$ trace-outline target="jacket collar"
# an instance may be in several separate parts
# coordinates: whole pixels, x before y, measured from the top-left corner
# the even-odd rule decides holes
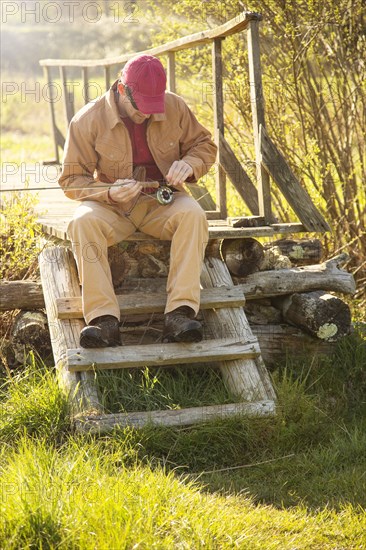
[[[111,130],[118,124],[122,122],[120,116],[115,98],[115,94],[117,90],[118,79],[105,94],[106,114],[108,121],[108,123]],[[151,121],[161,121],[166,120],[166,113],[158,113],[156,114],[152,114],[150,118]]]

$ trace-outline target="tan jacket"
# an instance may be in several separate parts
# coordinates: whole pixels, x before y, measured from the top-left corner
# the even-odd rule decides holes
[[[68,197],[77,200],[95,200],[108,203],[107,188],[103,189],[97,188],[105,183],[113,183],[118,179],[132,178],[133,167],[132,149],[128,131],[121,119],[114,96],[116,82],[109,91],[100,98],[82,108],[71,121],[65,146],[62,172],[58,182]],[[151,115],[147,127],[147,139],[150,150],[157,165],[162,174],[166,175],[172,163],[176,160],[183,159],[193,167],[195,182],[206,173],[215,161],[217,149],[208,131],[199,123],[182,98],[172,93],[166,92],[165,113]],[[69,189],[77,187],[81,189]]]

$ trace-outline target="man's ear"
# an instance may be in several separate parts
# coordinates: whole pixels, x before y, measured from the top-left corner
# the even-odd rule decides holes
[[[118,91],[121,96],[125,95],[125,89],[123,84],[119,82],[117,86]]]

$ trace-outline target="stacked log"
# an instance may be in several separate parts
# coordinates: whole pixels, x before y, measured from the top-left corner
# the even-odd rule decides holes
[[[250,322],[254,325],[265,325],[282,322],[300,329],[318,340],[325,342],[335,342],[352,331],[351,314],[348,304],[339,297],[328,292],[352,294],[356,291],[355,282],[352,275],[340,268],[348,259],[348,255],[342,254],[321,264],[310,264],[314,260],[320,260],[322,252],[320,240],[316,239],[291,240],[282,239],[263,246],[262,260],[253,262],[251,266],[246,266],[247,277],[236,276],[244,269],[236,263],[232,272],[235,283],[241,286],[248,301],[245,308]],[[236,249],[237,258],[242,257],[243,261],[250,262],[250,256],[242,252],[247,245],[249,250],[253,249],[253,243],[241,243],[229,243],[229,247],[220,246],[224,261],[229,249],[229,259]],[[262,300],[270,298],[266,303]],[[257,300],[253,297],[257,293]]]
[[[344,254],[322,263],[311,263],[321,259],[321,245],[318,239],[307,239],[293,240],[283,239],[262,245],[259,241],[252,238],[219,241],[210,241],[205,257],[220,258],[226,262],[235,284],[241,286],[247,301],[245,308],[248,320],[264,351],[265,360],[270,364],[287,350],[299,350],[299,344],[317,352],[329,353],[330,344],[351,332],[351,316],[348,305],[335,293],[350,294],[355,293],[355,283],[352,275],[341,268],[348,256]],[[154,240],[125,242],[108,249],[113,282],[117,293],[124,293],[132,290],[152,293],[164,289],[169,268],[170,243]],[[35,335],[45,330],[39,311],[45,306],[40,283],[31,281],[0,282],[0,310],[21,309],[35,312],[18,319],[13,334],[13,340],[31,343],[32,338],[27,331],[35,330]],[[145,325],[151,328],[151,320],[130,317],[125,323],[124,330],[129,330],[129,323],[143,332]]]

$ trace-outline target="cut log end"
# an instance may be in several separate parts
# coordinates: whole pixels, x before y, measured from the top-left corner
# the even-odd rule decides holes
[[[303,329],[307,332],[320,339],[331,342],[336,341],[350,333],[351,329],[351,315],[349,306],[339,298],[335,296],[321,292],[308,292],[310,293],[298,294],[296,293],[284,298],[276,299],[274,302],[280,307],[283,317],[287,322]]]
[[[244,239],[224,239],[221,245],[221,254],[231,274],[238,276],[245,276],[259,270],[264,256],[263,247],[261,243],[255,239],[251,238],[246,238]]]

